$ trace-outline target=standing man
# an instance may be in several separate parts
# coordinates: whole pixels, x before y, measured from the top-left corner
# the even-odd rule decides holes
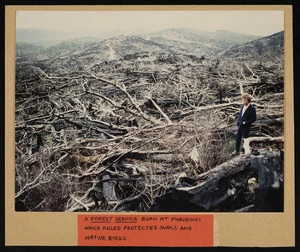
[[[236,150],[231,154],[234,155],[239,155],[241,143],[242,138],[248,138],[250,131],[251,126],[256,120],[256,110],[254,106],[250,103],[251,101],[251,97],[249,94],[245,93],[242,96],[242,100],[243,104],[240,110],[240,112],[237,121],[238,129],[236,137]]]

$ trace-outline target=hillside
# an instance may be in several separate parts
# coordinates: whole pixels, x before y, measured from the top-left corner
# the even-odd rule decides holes
[[[155,33],[131,35],[125,35],[113,36],[113,32],[105,37],[105,35],[92,37],[75,38],[69,39],[73,36],[66,34],[64,38],[62,33],[49,30],[35,29],[19,29],[17,33],[16,41],[17,45],[17,56],[22,60],[20,57],[31,57],[31,50],[29,47],[27,52],[24,43],[28,46],[30,43],[33,48],[38,45],[41,58],[57,56],[68,53],[73,54],[73,49],[86,48],[87,53],[95,52],[101,55],[96,57],[104,60],[111,59],[112,52],[116,58],[132,53],[141,51],[151,51],[164,50],[170,52],[183,52],[187,54],[192,54],[199,57],[207,55],[211,55],[223,50],[230,46],[254,40],[259,36],[254,36],[230,32],[221,30],[214,32],[204,32],[188,29],[166,29]],[[47,43],[47,41],[56,41],[56,43]],[[115,34],[120,33],[116,31]]]
[[[95,43],[91,46],[87,47],[87,49],[83,50],[75,55],[79,57],[79,58],[89,56],[99,59],[106,60],[115,60],[124,56],[125,55],[135,53],[152,52],[161,51],[165,49],[168,50],[170,49],[165,45],[161,44],[151,41],[145,40],[139,37],[133,36],[118,36]]]
[[[230,47],[222,52],[218,54],[218,57],[230,58],[239,59],[256,59],[266,57],[270,60],[275,60],[273,59],[279,58],[283,56],[284,46],[284,31],[277,33],[267,37],[262,38],[249,42],[243,43],[234,47]]]
[[[21,47],[17,47],[18,59],[16,63],[15,156],[15,187],[16,211],[58,211],[143,212],[155,209],[155,204],[175,189],[181,189],[173,195],[182,195],[181,190],[196,186],[198,190],[205,181],[220,189],[215,195],[217,203],[227,190],[233,190],[233,179],[239,183],[239,197],[228,198],[226,204],[210,204],[209,211],[234,211],[253,204],[255,196],[248,191],[247,180],[254,174],[248,170],[242,171],[234,165],[249,159],[243,155],[232,164],[230,153],[234,150],[237,117],[241,103],[241,93],[248,92],[254,97],[253,103],[257,109],[257,120],[251,131],[251,137],[261,137],[273,140],[283,136],[284,94],[283,51],[275,44],[281,41],[279,34],[239,45],[225,52],[232,55],[243,55],[243,61],[227,56],[214,54],[202,56],[187,48],[198,40],[185,36],[172,45],[141,37],[124,35],[97,41],[67,41],[54,46],[41,48],[26,44],[21,44],[28,54],[20,51]],[[245,45],[252,48],[263,45],[268,54],[278,54],[276,61],[270,61],[266,56],[254,61],[251,52],[245,52]],[[228,162],[236,173],[224,178],[215,172],[227,170]],[[256,143],[256,148],[268,148],[267,143]],[[211,174],[215,174],[215,179],[211,180]]]
[[[23,42],[17,42],[16,45],[16,62],[25,61],[35,60],[39,60],[44,59],[49,57],[44,53],[44,47],[31,44]]]
[[[208,54],[213,54],[230,46],[254,40],[260,37],[257,36],[248,35],[221,30],[214,32],[205,32],[197,31],[189,29],[166,29],[159,32],[150,34],[147,35],[147,39],[155,41],[161,43],[165,44],[174,48],[178,48],[183,51],[187,53],[192,53],[200,56]]]

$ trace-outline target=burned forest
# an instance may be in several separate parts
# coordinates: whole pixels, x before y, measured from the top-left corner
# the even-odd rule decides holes
[[[194,41],[189,43],[150,39],[134,36],[121,36],[93,42],[63,42],[55,46],[44,47],[18,42],[16,51],[15,100],[15,211],[83,212],[159,212],[186,211],[205,212],[282,211],[283,184],[284,128],[284,65],[283,32],[270,36],[237,43],[232,42],[209,48],[201,47]],[[257,108],[257,119],[251,130],[249,144],[257,153],[231,157],[231,153],[235,147],[236,121],[241,105],[241,95],[244,91],[253,96],[252,104]]]

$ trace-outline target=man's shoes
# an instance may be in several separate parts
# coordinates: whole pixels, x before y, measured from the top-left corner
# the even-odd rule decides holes
[[[235,151],[231,153],[231,156],[235,156],[240,155],[240,152],[236,151]]]

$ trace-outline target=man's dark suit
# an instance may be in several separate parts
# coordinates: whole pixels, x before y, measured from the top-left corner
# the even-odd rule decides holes
[[[244,105],[242,106],[241,107],[239,115],[237,120],[238,130],[236,137],[236,151],[239,152],[242,138],[247,138],[249,135],[250,130],[252,123],[254,123],[256,120],[256,111],[255,107],[251,104],[250,103],[248,107],[245,111],[243,115],[242,114],[243,109]]]

